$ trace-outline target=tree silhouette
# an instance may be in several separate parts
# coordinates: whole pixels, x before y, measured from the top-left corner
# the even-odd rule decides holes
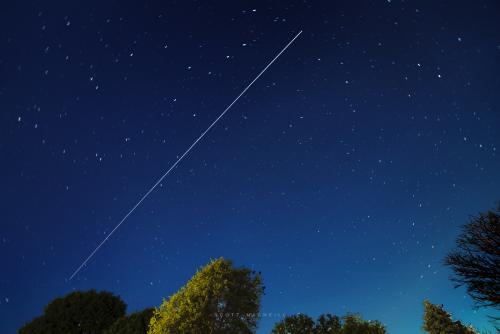
[[[286,334],[313,333],[315,326],[314,320],[310,317],[304,314],[299,314],[295,315],[289,316],[277,324],[276,324],[272,331],[272,334]]]
[[[119,297],[115,296],[109,292],[97,292],[94,290],[83,292],[73,292],[61,298],[57,298],[51,302],[45,307],[44,314],[34,319],[19,330],[19,334],[40,334],[44,333],[61,334],[88,334],[101,333],[118,319],[125,314],[126,305]]]
[[[378,321],[368,321],[364,320],[358,315],[348,315],[343,318],[342,334],[387,334],[385,327]]]
[[[322,315],[315,321],[309,316],[301,314],[286,317],[283,320],[276,324],[272,331],[272,334],[387,334],[385,327],[379,321],[367,321],[362,319],[359,315],[353,314],[346,315],[342,318],[329,314]]]
[[[500,307],[500,202],[497,209],[486,212],[473,217],[463,228],[462,234],[458,238],[456,242],[457,249],[449,253],[445,260],[445,264],[451,267],[454,272],[452,279],[458,286],[466,285],[469,295],[481,306],[487,306]]]
[[[463,325],[460,321],[453,321],[450,314],[444,310],[442,304],[441,306],[435,305],[426,300],[424,303],[424,323],[422,329],[430,334],[479,334],[471,327],[467,327]]]
[[[339,317],[329,314],[323,314],[319,316],[316,322],[314,330],[314,334],[326,334],[324,333],[333,334],[340,334],[342,327],[342,321]]]
[[[153,314],[154,308],[148,308],[141,311],[133,313],[127,316],[121,317],[110,326],[103,334],[146,334],[148,330],[150,320]]]

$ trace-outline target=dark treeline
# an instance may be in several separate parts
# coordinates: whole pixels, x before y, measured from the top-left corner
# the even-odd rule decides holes
[[[43,313],[19,329],[19,334],[40,334],[44,333],[63,334],[178,334],[210,333],[214,334],[255,333],[257,329],[261,298],[264,292],[262,274],[243,267],[235,267],[230,259],[218,258],[198,270],[190,280],[176,293],[167,299],[157,308],[149,308],[126,316],[126,302],[109,292],[79,291],[55,299],[46,306]],[[477,305],[498,310],[500,306],[500,204],[496,209],[471,217],[458,238],[456,248],[449,253],[443,263],[452,268],[454,275],[452,279],[457,286],[464,286]],[[290,315],[275,324],[270,334],[387,334],[386,326],[375,320],[366,320],[356,313],[339,316],[326,313],[315,319],[305,314]],[[430,334],[471,334],[478,333],[472,326],[462,324],[458,319],[454,319],[441,305],[436,305],[426,300],[423,304],[423,320],[421,329]],[[493,322],[499,319],[492,317]]]

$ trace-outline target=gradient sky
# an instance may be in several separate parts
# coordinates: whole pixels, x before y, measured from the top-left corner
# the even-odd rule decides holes
[[[475,311],[464,289],[454,289],[442,261],[469,215],[493,207],[500,194],[500,101],[500,26],[498,1],[371,1],[198,1],[4,1],[0,3],[0,209],[0,332],[9,334],[40,313],[49,300],[79,289],[109,290],[123,297],[130,312],[158,304],[177,290],[209,259],[221,256],[262,272],[267,291],[262,301],[262,312],[307,314],[360,312],[365,318],[382,320],[391,333],[420,334],[423,299],[442,304],[457,318],[487,330],[487,311]],[[300,29],[303,34],[131,216],[72,281],[66,280],[81,262],[176,159]],[[258,333],[267,333],[280,316],[263,317]]]

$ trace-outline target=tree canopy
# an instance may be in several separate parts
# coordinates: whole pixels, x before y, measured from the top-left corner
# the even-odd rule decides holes
[[[174,333],[215,333],[219,334],[228,333],[255,333],[260,305],[260,299],[263,293],[263,288],[260,274],[245,268],[235,268],[230,260],[220,258],[212,261],[207,265],[199,270],[179,291],[163,302],[159,308],[155,309],[150,325],[149,334]]]
[[[88,334],[101,333],[119,318],[125,315],[126,304],[118,297],[109,292],[97,292],[94,290],[83,292],[73,292],[61,298],[55,299],[46,306],[43,314],[22,327],[19,331],[20,334],[40,334],[45,333],[60,334]]]
[[[424,301],[424,321],[422,329],[430,334],[479,334],[471,327],[467,327],[463,325],[460,321],[453,321],[450,314],[444,310],[442,305],[440,306],[432,304],[428,301]]]
[[[310,316],[299,314],[287,317],[275,325],[272,331],[272,334],[386,334],[386,329],[380,322],[363,320],[359,315],[354,314],[350,314],[341,318],[330,314],[321,315],[315,322]]]
[[[153,314],[154,308],[148,308],[141,311],[133,313],[127,316],[121,317],[110,326],[103,334],[146,334],[148,330],[150,320]]]
[[[301,314],[296,315],[288,316],[278,323],[277,323],[272,331],[272,334],[289,334],[308,333],[312,333],[315,327],[315,323],[313,319],[307,315]]]
[[[386,332],[385,326],[384,326],[378,321],[370,321],[364,320],[358,315],[349,315],[343,318],[342,332],[340,333],[344,334],[385,334]]]
[[[470,222],[465,225],[461,234],[456,241],[457,249],[449,253],[445,260],[445,264],[451,267],[455,274],[452,278],[457,284],[457,286],[465,285],[469,294],[480,306],[489,306],[500,307],[500,202],[497,209],[480,214],[471,218]]]

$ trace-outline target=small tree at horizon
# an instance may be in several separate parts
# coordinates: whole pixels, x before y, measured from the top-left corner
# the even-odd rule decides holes
[[[423,324],[422,329],[430,334],[479,334],[473,329],[475,328],[464,326],[459,320],[453,321],[450,313],[444,310],[443,305],[439,306],[431,303],[425,299],[424,304],[424,309]]]
[[[301,314],[286,317],[275,325],[272,331],[272,334],[386,334],[387,332],[385,327],[378,321],[369,321],[362,319],[358,314],[349,314],[341,318],[337,316],[329,314],[320,315],[316,321],[307,315]]]
[[[323,314],[318,317],[315,325],[314,334],[322,334],[326,333],[331,334],[336,334],[341,333],[342,325],[342,319],[337,316],[329,314]]]
[[[283,320],[276,324],[272,331],[272,334],[288,334],[309,333],[313,333],[315,325],[315,323],[313,319],[307,315],[303,314],[295,314],[297,315],[286,316]]]
[[[371,321],[363,320],[360,315],[353,314],[355,315],[348,315],[343,318],[342,334],[386,334],[387,332],[385,326],[378,321]]]

